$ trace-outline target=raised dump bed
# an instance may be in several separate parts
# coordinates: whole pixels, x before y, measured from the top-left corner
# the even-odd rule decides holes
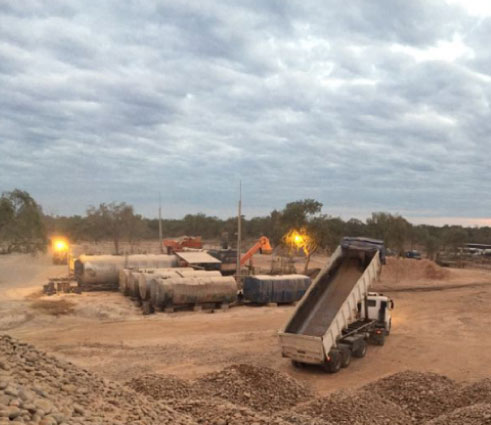
[[[366,342],[368,338],[381,342],[390,329],[392,301],[381,294],[368,293],[369,286],[379,277],[381,269],[381,261],[384,257],[383,242],[365,238],[345,238],[316,278],[299,303],[283,331],[279,333],[282,355],[292,359],[296,364],[305,363],[319,364],[325,366],[330,372],[335,372],[342,366],[348,366],[352,354],[357,357],[363,357],[366,351]]]
[[[243,285],[243,292],[244,300],[254,303],[260,304],[275,303],[292,303],[297,301],[302,298],[311,283],[310,277],[298,274],[292,274],[290,275],[257,275],[245,277]]]

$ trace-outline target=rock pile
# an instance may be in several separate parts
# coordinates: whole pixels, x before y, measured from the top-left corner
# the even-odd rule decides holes
[[[320,398],[294,409],[297,413],[304,414],[311,417],[321,419],[327,423],[353,425],[383,425],[387,424],[396,425],[405,425],[411,423],[411,418],[397,405],[375,393],[361,390],[352,392],[344,391],[337,392],[327,397]]]
[[[242,364],[232,366],[189,382],[172,376],[146,375],[132,380],[125,386],[107,380],[69,363],[58,360],[39,351],[27,344],[20,343],[7,336],[0,336],[0,425],[13,424],[46,425],[150,425],[165,424],[188,425],[239,425],[244,424],[271,425],[407,425],[491,425],[491,380],[487,379],[465,386],[437,374],[407,371],[384,378],[353,391],[340,391],[323,398],[314,398],[310,390],[287,375],[271,369]]]
[[[478,403],[484,403],[491,404],[491,379],[487,378],[463,387],[459,395],[457,406],[467,406]]]
[[[243,425],[247,424],[264,425],[289,425],[289,423],[280,418],[272,418],[263,414],[246,407],[236,405],[225,400],[217,398],[204,397],[200,398],[175,399],[168,402],[173,409],[183,413],[192,415],[199,423],[213,425]]]
[[[191,384],[186,381],[170,375],[148,374],[128,381],[126,385],[138,392],[157,400],[161,399],[166,400],[177,398],[188,398],[193,392]]]
[[[175,424],[187,425],[196,424],[194,420],[173,410],[163,402],[151,402],[142,395],[116,383],[110,382],[72,364],[60,361],[39,351],[27,344],[20,343],[7,336],[0,336],[0,424],[17,423],[44,425],[106,424],[119,425],[133,424],[138,425]]]
[[[432,420],[425,423],[425,425],[487,425],[491,424],[491,404],[479,403],[466,407],[457,409],[449,413]]]
[[[197,390],[204,394],[225,399],[238,405],[245,406],[261,412],[275,412],[292,407],[300,402],[308,400],[312,395],[310,390],[289,376],[285,374],[272,369],[244,364],[237,364],[226,368],[218,372],[207,374],[196,381],[195,385]]]
[[[414,422],[420,423],[443,414],[452,410],[457,406],[461,406],[460,386],[455,382],[447,377],[432,373],[424,373],[412,371],[405,371],[381,379],[365,386],[365,390],[375,394],[379,397],[385,400],[389,400],[399,407],[407,416],[411,417]]]

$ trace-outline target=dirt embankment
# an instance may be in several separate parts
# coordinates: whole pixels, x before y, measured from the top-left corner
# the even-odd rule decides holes
[[[433,280],[441,280],[451,278],[451,271],[448,269],[442,268],[432,261],[426,259],[418,260],[390,257],[389,257],[385,266],[382,268],[381,281],[385,283],[397,283],[409,281]]]

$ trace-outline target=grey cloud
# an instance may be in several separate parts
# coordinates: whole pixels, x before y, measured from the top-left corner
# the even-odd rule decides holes
[[[247,203],[254,212],[266,213],[294,199],[313,197],[325,202],[328,211],[388,210],[429,215],[486,215],[491,205],[484,195],[491,187],[482,177],[489,154],[489,87],[481,75],[488,60],[484,45],[488,24],[440,1],[415,1],[351,2],[340,8],[336,2],[310,2],[299,3],[250,1],[235,5],[210,2],[125,2],[72,1],[43,4],[32,1],[23,9],[13,4],[0,5],[0,180],[3,191],[20,185],[41,200],[47,210],[62,213],[82,212],[88,204],[114,200],[133,202],[142,213],[153,215],[156,194],[162,190],[169,215],[202,210],[223,216],[233,210],[239,178],[244,182]],[[417,61],[409,54],[393,49],[394,44],[423,50],[453,39],[457,33],[475,53],[475,58],[459,58],[453,62]]]

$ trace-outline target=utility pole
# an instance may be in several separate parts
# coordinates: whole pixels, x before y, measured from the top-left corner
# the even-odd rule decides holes
[[[162,254],[164,253],[163,248],[163,244],[162,227],[161,208],[161,195],[159,190],[159,235],[160,249],[160,253]]]
[[[237,252],[236,275],[236,280],[239,287],[240,288],[241,287],[240,282],[241,278],[240,274],[241,246],[241,211],[242,201],[241,180],[239,183],[239,192],[238,213],[238,217],[237,240]]]

